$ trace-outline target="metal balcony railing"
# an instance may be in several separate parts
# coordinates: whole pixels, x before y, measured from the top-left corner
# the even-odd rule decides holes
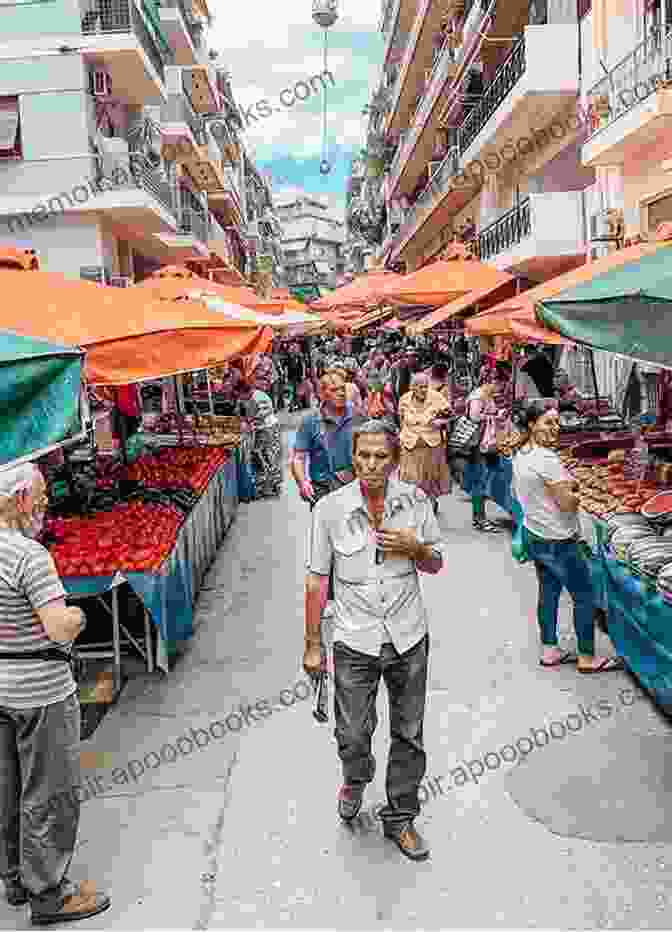
[[[117,162],[108,158],[95,157],[97,180],[105,178],[111,189],[121,189],[138,188],[148,193],[164,207],[170,214],[175,215],[174,205],[169,183],[158,171],[145,155],[139,152],[130,152],[128,157],[123,157]]]
[[[659,80],[672,80],[672,27],[668,26],[653,31],[641,42],[604,77],[592,87],[588,93],[588,103],[593,105],[597,111],[601,109],[606,118],[601,121],[601,125],[595,127],[593,133],[608,126],[619,117],[654,93]],[[607,106],[596,104],[599,98],[606,99]]]
[[[476,255],[482,261],[486,261],[490,258],[508,250],[517,245],[532,232],[531,225],[530,198],[528,197],[512,208],[478,234],[476,241]]]
[[[429,214],[437,198],[448,191],[451,181],[459,171],[459,158],[456,148],[452,147],[442,161],[439,167],[429,180],[427,185],[418,197],[413,205],[407,209],[404,218],[404,222],[400,232],[400,239],[404,240],[417,226],[420,220]]]
[[[88,5],[81,22],[82,34],[90,35],[135,34],[160,77],[165,82],[165,63],[172,61],[169,47],[161,35],[159,27],[154,24],[151,12],[143,5],[147,22],[152,23],[153,33],[147,25],[145,19],[136,6],[134,0],[96,0]]]
[[[207,216],[204,211],[198,211],[186,208],[182,208],[180,212],[179,225],[181,232],[191,234],[203,243],[207,243],[209,236],[209,225]]]
[[[484,92],[480,100],[471,110],[458,129],[458,146],[461,156],[465,152],[525,72],[526,68],[525,40],[523,35],[512,48],[508,56],[497,71],[493,79]]]
[[[203,32],[201,27],[194,18],[192,12],[183,0],[164,0],[166,7],[179,10],[193,44],[195,48],[200,48],[202,44]]]

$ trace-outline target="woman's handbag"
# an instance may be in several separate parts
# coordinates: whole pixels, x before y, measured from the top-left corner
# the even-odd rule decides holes
[[[448,453],[454,455],[470,455],[473,450],[479,446],[481,438],[481,424],[472,420],[466,415],[462,415],[457,420],[448,440],[447,447]]]
[[[513,559],[520,564],[524,564],[530,560],[528,531],[522,521],[516,527],[512,536],[511,551]]]

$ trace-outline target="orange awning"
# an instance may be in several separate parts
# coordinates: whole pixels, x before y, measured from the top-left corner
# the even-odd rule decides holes
[[[415,336],[424,332],[479,303],[489,300],[493,302],[498,298],[504,297],[504,292],[515,290],[515,281],[514,277],[504,272],[500,272],[501,281],[470,292],[441,307],[417,321],[408,325],[405,331],[410,335]]]
[[[7,329],[26,336],[46,337],[71,345],[79,345],[87,350],[86,377],[93,383],[114,385],[146,380],[209,367],[237,355],[263,351],[271,344],[272,332],[253,323],[229,318],[192,301],[150,301],[141,288],[119,289],[78,280],[69,280],[59,274],[35,271],[28,272],[0,269],[0,287],[3,298],[0,308],[0,329]]]
[[[474,335],[491,336],[511,334],[510,319],[528,326],[540,326],[535,313],[535,306],[538,302],[551,298],[576,285],[589,281],[605,272],[653,253],[664,246],[663,242],[648,244],[639,244],[616,251],[604,257],[585,264],[499,303],[492,308],[467,321],[466,330]]]
[[[243,286],[225,285],[191,274],[187,276],[168,274],[171,269],[176,269],[180,267],[166,267],[151,277],[135,285],[132,290],[140,290],[151,300],[174,300],[182,298],[188,298],[194,295],[199,295],[218,297],[230,303],[248,307],[258,304],[262,301],[252,289]]]
[[[377,269],[360,275],[352,282],[337,289],[312,303],[311,308],[320,311],[327,311],[337,309],[341,307],[357,306],[363,308],[374,300],[374,292],[385,282],[391,283],[399,280],[403,277],[390,271]]]
[[[440,307],[470,292],[495,287],[505,281],[505,273],[500,272],[494,267],[473,259],[457,257],[447,260],[438,260],[409,275],[403,276],[388,285],[379,286],[376,291],[376,299],[401,305],[408,305]]]

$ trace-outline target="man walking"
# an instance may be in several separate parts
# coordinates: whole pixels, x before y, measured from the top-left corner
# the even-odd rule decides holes
[[[291,466],[291,471],[299,489],[301,497],[313,507],[320,498],[352,481],[354,475],[352,464],[352,436],[353,418],[352,409],[346,399],[346,382],[341,372],[329,371],[320,380],[320,408],[305,415],[297,432]]]
[[[344,779],[337,806],[341,818],[351,822],[361,810],[365,786],[374,779],[375,763],[370,747],[376,724],[376,699],[380,677],[384,678],[389,695],[391,742],[386,779],[387,805],[380,811],[385,837],[393,839],[403,854],[412,860],[426,860],[430,850],[412,824],[420,811],[418,789],[426,771],[423,731],[429,639],[425,612],[417,572],[437,573],[443,566],[440,531],[429,500],[422,491],[391,476],[399,462],[399,440],[388,422],[372,420],[353,430],[353,461],[357,479],[321,500],[313,512],[306,581],[304,670],[313,677],[321,671],[320,623],[332,572],[334,591],[333,640],[335,731]]]

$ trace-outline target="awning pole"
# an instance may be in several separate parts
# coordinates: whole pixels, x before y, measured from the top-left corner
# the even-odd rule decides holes
[[[599,391],[597,379],[595,363],[594,356],[594,352],[592,348],[588,348],[589,355],[592,375],[594,387],[595,398],[597,410],[597,416],[599,416]]]

